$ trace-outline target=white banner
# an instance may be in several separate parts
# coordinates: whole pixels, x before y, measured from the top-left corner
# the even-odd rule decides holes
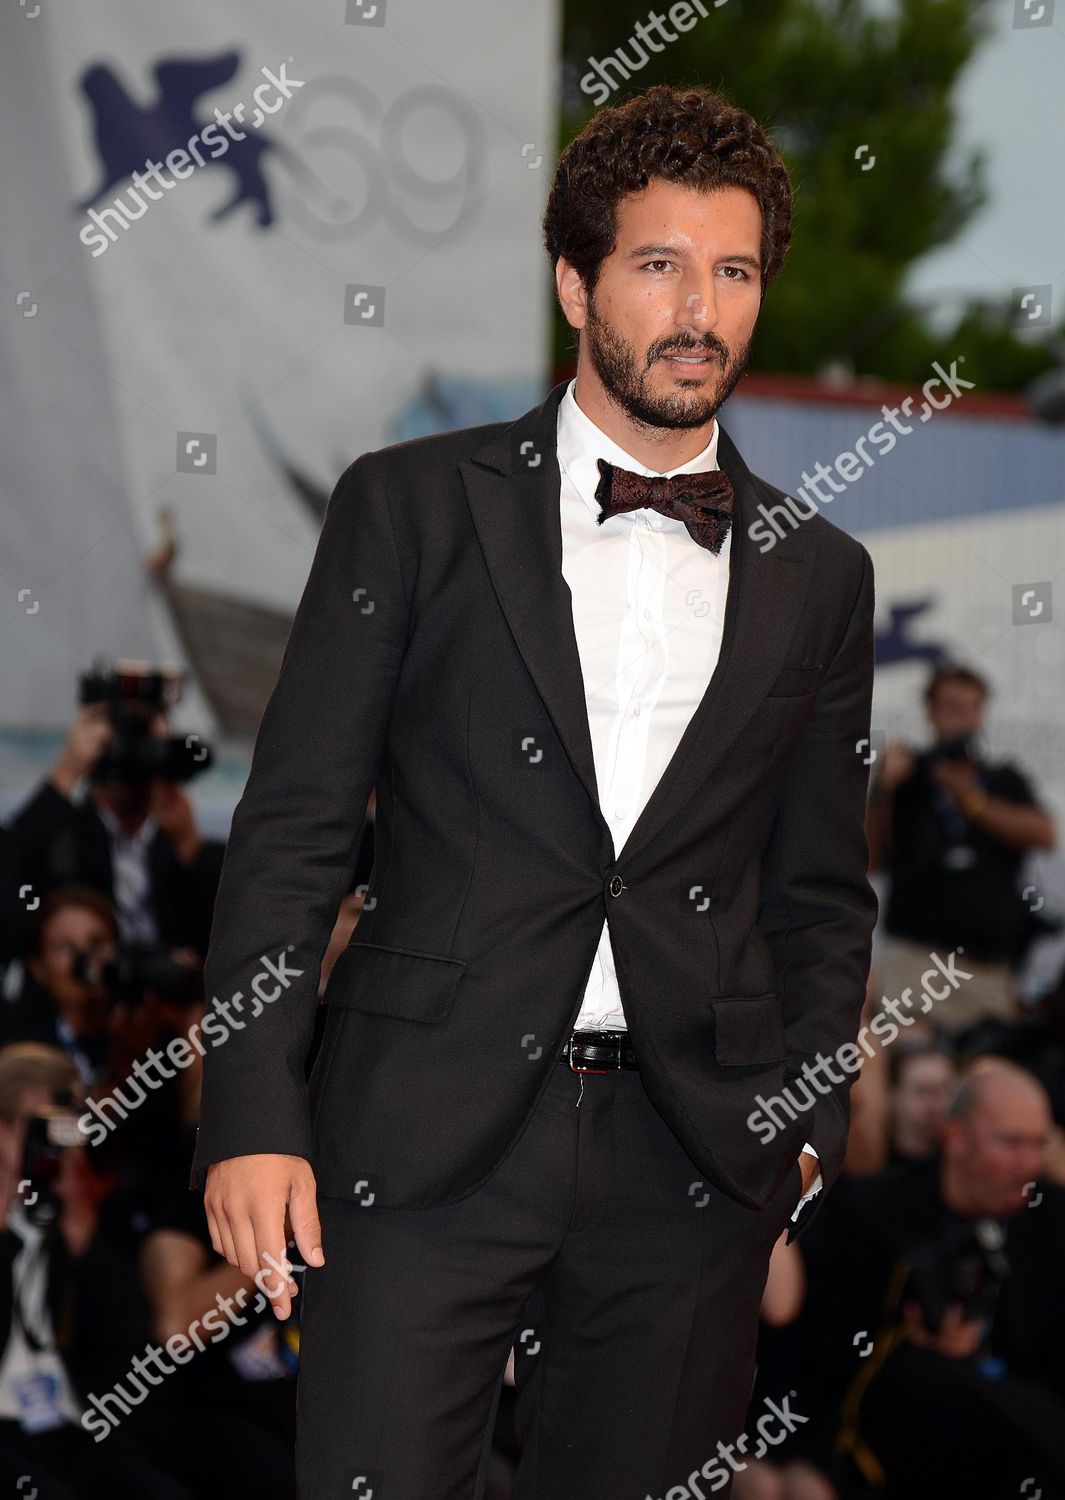
[[[0,242],[6,333],[0,354],[0,550],[4,578],[0,761],[6,798],[26,788],[25,765],[47,755],[74,712],[77,675],[99,654],[182,662],[194,675],[178,724],[219,736],[249,732],[273,676],[333,481],[357,454],[410,436],[520,414],[548,388],[550,271],[538,229],[555,156],[558,26],[555,1],[467,0],[459,7],[412,0],[187,1],[163,7],[122,0],[28,0],[8,5],[0,57],[0,119],[7,165]]]

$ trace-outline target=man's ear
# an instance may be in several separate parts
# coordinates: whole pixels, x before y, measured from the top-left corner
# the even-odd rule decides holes
[[[556,262],[555,273],[557,295],[564,315],[572,328],[579,329],[583,328],[587,320],[587,293],[581,274],[561,255]]]

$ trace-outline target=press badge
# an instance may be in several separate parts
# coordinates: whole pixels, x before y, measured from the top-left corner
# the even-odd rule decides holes
[[[60,1405],[60,1382],[57,1374],[46,1371],[12,1377],[12,1384],[20,1409],[19,1423],[22,1429],[30,1433],[44,1432],[66,1424]]]
[[[278,1352],[277,1328],[265,1322],[251,1335],[229,1350],[230,1360],[244,1379],[250,1381],[282,1379],[290,1373]]]

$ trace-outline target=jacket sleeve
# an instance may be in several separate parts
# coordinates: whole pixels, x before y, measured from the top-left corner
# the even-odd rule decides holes
[[[357,858],[367,803],[384,747],[391,705],[408,639],[409,609],[380,457],[371,453],[358,458],[342,475],[330,498],[306,585],[294,618],[278,677],[259,727],[246,787],[235,811],[222,869],[205,966],[206,1005],[200,1045],[203,1055],[202,1104],[189,1186],[202,1189],[209,1163],[247,1153],[312,1154],[305,1066],[316,1011],[320,963]]]
[[[787,1050],[785,1086],[801,1075],[804,1062],[817,1069],[814,1081],[799,1085],[790,1092],[799,1105],[810,1095],[817,1101],[802,1116],[806,1137],[819,1157],[824,1190],[805,1206],[799,1222],[802,1228],[816,1212],[843,1165],[850,1118],[850,1089],[856,1075],[836,1061],[841,1047],[855,1042],[866,992],[877,900],[868,879],[868,848],[864,827],[870,756],[868,752],[874,656],[873,625],[874,591],[872,561],[863,546],[860,581],[845,631],[821,682],[813,710],[786,772],[763,865],[759,926],[771,949],[782,1006]],[[819,1053],[830,1065],[818,1067]]]
[[[43,886],[50,884],[48,859],[51,844],[63,833],[77,835],[83,816],[83,807],[60,792],[46,776],[41,781],[33,794],[12,816],[9,827],[25,871],[32,872],[33,882]]]

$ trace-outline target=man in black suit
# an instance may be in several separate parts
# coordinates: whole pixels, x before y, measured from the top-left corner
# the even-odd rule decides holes
[[[306,1271],[301,1337],[298,1468],[303,1499],[373,1490],[376,1500],[479,1495],[508,1351],[517,1349],[518,1500],[697,1495],[730,1481],[752,1384],[758,1308],[772,1246],[802,1199],[832,1185],[844,1160],[850,1079],[830,1059],[858,1030],[875,912],[863,826],[872,667],[873,572],[866,549],[816,515],[762,550],[747,530],[784,495],[751,473],[714,415],[742,374],[763,293],[780,269],[790,240],[791,190],[784,164],[756,122],[709,90],[662,87],[599,114],[563,153],[543,224],[561,306],[579,336],[578,375],[517,421],[411,441],[357,458],[335,489],[228,843],[205,978],[227,1021],[206,1057],[203,1113],[193,1168],[217,1249],[249,1274],[284,1256],[285,1212]],[[320,958],[355,858],[368,791],[377,785],[376,864],[363,918],[328,980],[323,1044],[304,1088]],[[756,1103],[828,1063],[810,1109],[756,1130]],[[279,1276],[274,1310],[285,1316],[296,1284]]]

